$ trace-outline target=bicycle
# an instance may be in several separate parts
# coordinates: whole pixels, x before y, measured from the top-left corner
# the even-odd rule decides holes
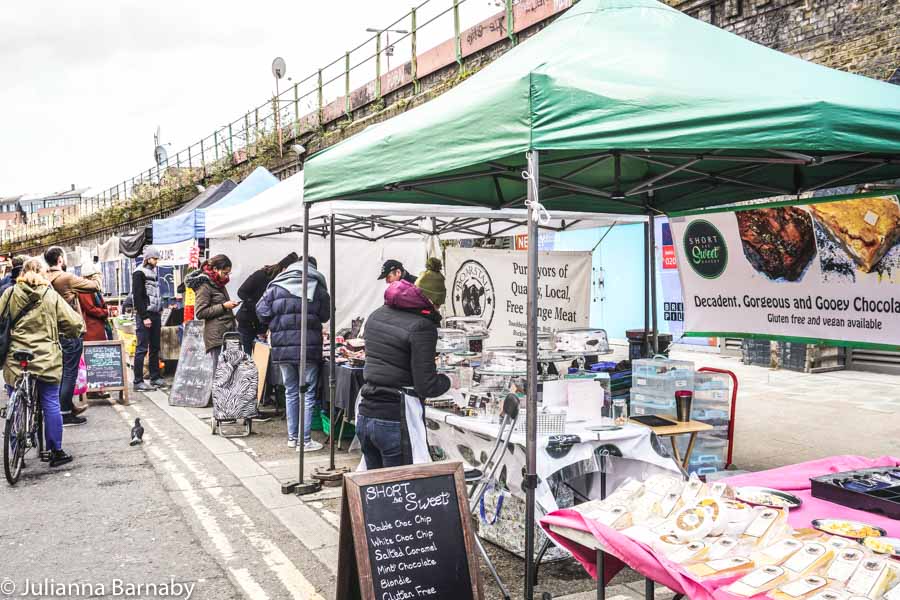
[[[3,454],[5,475],[9,485],[15,485],[25,465],[25,457],[30,449],[37,448],[39,457],[44,455],[43,415],[40,400],[36,392],[36,382],[28,370],[29,363],[33,360],[34,354],[29,351],[20,350],[13,353],[13,359],[18,360],[23,372],[17,380],[7,406],[1,412],[6,421],[5,425]]]

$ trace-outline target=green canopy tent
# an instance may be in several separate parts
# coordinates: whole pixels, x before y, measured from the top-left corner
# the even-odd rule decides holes
[[[475,205],[498,209],[526,205],[534,218],[545,210],[652,215],[778,195],[793,195],[828,187],[900,177],[900,87],[819,66],[766,48],[685,15],[654,0],[582,0],[548,27],[440,97],[358,134],[311,157],[305,164],[305,203],[338,200]],[[537,299],[529,294],[527,433],[526,598],[532,598],[536,409]],[[537,220],[529,225],[529,290],[537,289]],[[647,251],[653,248],[652,225],[648,229]],[[649,289],[656,289],[651,268]]]

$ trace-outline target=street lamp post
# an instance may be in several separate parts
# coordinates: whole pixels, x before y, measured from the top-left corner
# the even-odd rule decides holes
[[[403,35],[410,33],[406,30],[398,29],[387,29],[367,28],[365,31],[378,34],[384,33],[385,35],[386,44],[385,53],[386,57],[387,71],[390,71],[390,58],[393,53],[393,47],[390,42],[389,35],[392,32]],[[380,60],[380,55],[377,59]]]

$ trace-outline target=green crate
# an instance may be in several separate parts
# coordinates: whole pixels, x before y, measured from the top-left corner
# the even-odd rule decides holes
[[[352,439],[355,435],[355,426],[351,423],[346,423],[344,426],[342,439]],[[330,421],[328,413],[323,412],[321,415],[322,430],[326,435],[330,435]]]
[[[319,407],[314,407],[313,413],[311,421],[311,431],[324,431],[323,419],[322,412]]]

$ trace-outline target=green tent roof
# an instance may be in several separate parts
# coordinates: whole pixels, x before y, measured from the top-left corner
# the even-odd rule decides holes
[[[650,205],[666,212],[860,182],[900,178],[900,87],[816,65],[769,49],[692,18],[655,0],[582,0],[552,24],[443,95],[312,156],[305,165],[305,200],[311,202],[332,199],[471,204],[500,207],[521,205],[525,193],[521,172],[526,150],[541,150],[541,200],[548,208],[573,211],[646,212]]]

